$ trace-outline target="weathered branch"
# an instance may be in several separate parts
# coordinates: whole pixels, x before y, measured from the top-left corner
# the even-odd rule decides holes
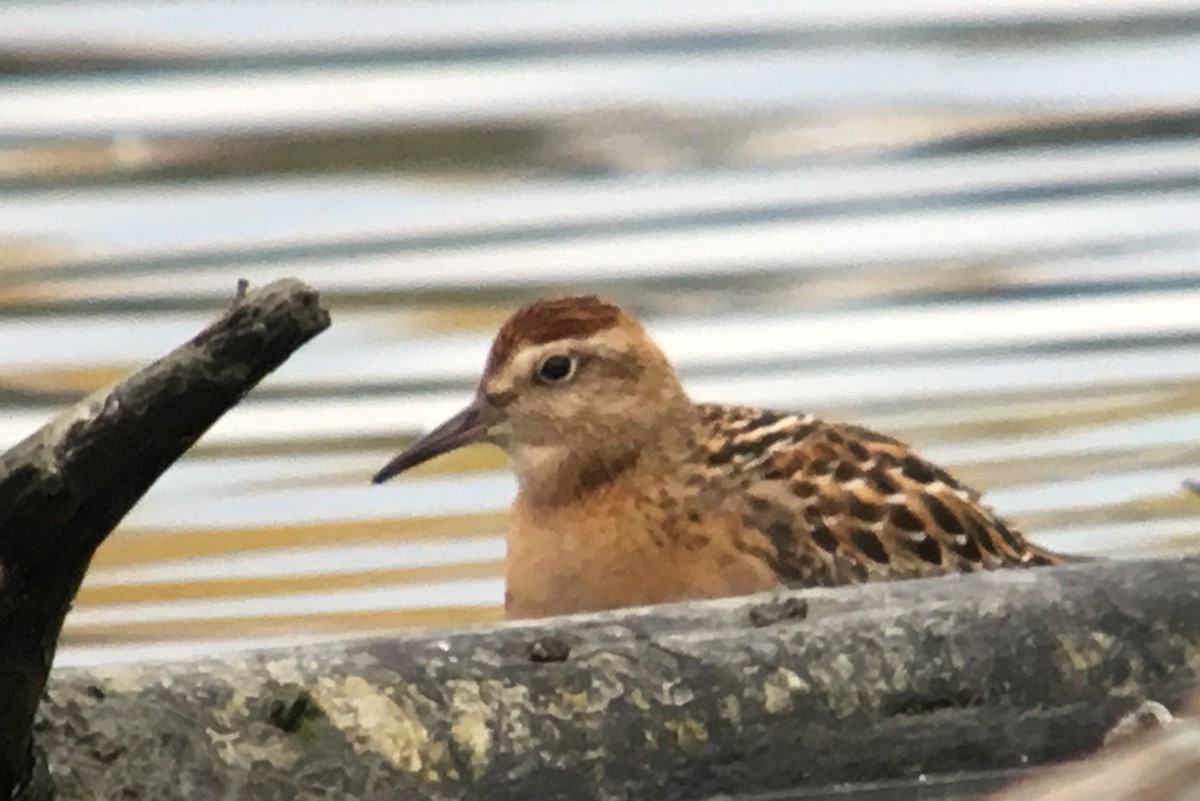
[[[291,799],[358,798],[451,799],[697,799],[713,795],[1029,766],[1078,755],[1100,746],[1110,725],[1147,697],[1175,708],[1195,686],[1200,639],[1200,558],[1087,564],[784,594],[389,639],[196,663],[62,672],[51,685],[43,733],[66,794],[89,792],[102,797]]]
[[[164,470],[245,393],[303,344],[330,324],[313,289],[287,279],[239,297],[225,315],[185,345],[131,377],[76,404],[0,458],[0,798],[9,798],[15,787],[44,787],[29,784],[32,768],[31,727],[64,618],[96,548]],[[25,790],[27,798],[43,790]]]
[[[1093,758],[1072,763],[1046,771],[1031,780],[1016,784],[995,797],[995,801],[1092,801],[1099,798],[1108,801],[1195,801],[1200,795],[1200,720],[1195,716],[1200,710],[1200,699],[1195,699],[1184,718],[1174,719],[1156,704],[1149,702],[1122,723],[1125,730]]]

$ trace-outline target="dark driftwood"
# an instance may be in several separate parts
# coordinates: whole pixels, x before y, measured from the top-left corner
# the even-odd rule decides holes
[[[1132,721],[1122,721],[1126,730],[1122,737],[1111,743],[1094,759],[1074,763],[1050,770],[1033,779],[1016,784],[996,797],[995,801],[1136,801],[1196,801],[1200,794],[1200,697],[1190,705],[1187,718],[1175,719],[1148,703]]]
[[[301,799],[643,799],[661,801],[968,771],[1014,769],[1077,756],[1100,746],[1110,725],[1147,698],[1174,709],[1195,686],[1200,642],[1200,558],[1077,565],[748,598],[381,640],[196,663],[62,672],[51,685],[42,733],[66,797]]]
[[[49,789],[42,762],[31,750],[31,728],[64,617],[96,548],[164,470],[244,394],[299,347],[330,324],[313,289],[287,279],[246,295],[243,284],[234,305],[214,324],[169,355],[109,389],[98,392],[69,409],[0,458],[0,798],[8,798],[16,787],[29,799],[45,797]],[[57,756],[69,764],[78,754],[68,752]]]

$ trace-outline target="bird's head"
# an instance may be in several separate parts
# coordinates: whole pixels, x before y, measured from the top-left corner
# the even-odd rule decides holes
[[[511,456],[520,480],[546,478],[549,472],[579,470],[626,461],[690,405],[673,368],[639,323],[621,308],[591,295],[537,300],[519,309],[503,325],[494,339],[472,403],[388,463],[373,479],[378,484],[414,466],[470,443],[487,442],[500,446]]]

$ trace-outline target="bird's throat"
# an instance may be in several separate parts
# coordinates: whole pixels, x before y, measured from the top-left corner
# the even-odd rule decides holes
[[[564,448],[541,447],[523,449],[513,455],[514,465],[523,499],[534,506],[555,507],[565,504],[577,504],[611,488],[637,468],[644,454],[639,448],[613,449],[583,453],[573,452]]]

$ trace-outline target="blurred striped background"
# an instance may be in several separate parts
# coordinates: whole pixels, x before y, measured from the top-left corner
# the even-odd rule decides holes
[[[466,401],[494,328],[515,305],[540,292],[604,292],[644,317],[697,397],[809,410],[895,432],[984,489],[996,507],[1050,548],[1122,556],[1200,548],[1200,500],[1180,486],[1200,465],[1200,2],[1160,0],[919,0],[905,4],[536,0],[80,2],[0,6],[0,446],[9,447],[83,392],[105,385],[190,337],[227,302],[239,277],[258,283],[293,274],[322,290],[336,322],[217,426],[154,488],[100,552],[66,628],[61,664],[157,657],[497,618],[504,515],[514,485],[496,450],[466,449],[381,489],[366,482],[389,455]]]

